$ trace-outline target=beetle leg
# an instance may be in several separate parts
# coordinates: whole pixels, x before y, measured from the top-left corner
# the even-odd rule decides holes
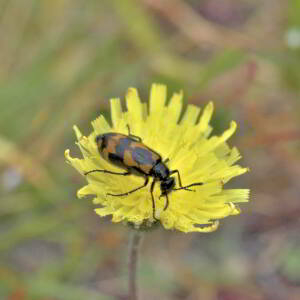
[[[154,187],[156,182],[155,179],[154,179],[151,185],[150,191],[152,200],[153,217],[154,220],[158,221],[158,220],[155,216],[155,203],[153,193]]]
[[[109,170],[102,170],[94,169],[96,170],[91,170],[87,172],[84,173],[84,175],[87,175],[94,172],[101,172],[109,174],[120,175],[127,176],[125,175],[129,175],[132,174],[128,171],[123,173],[108,171]]]
[[[175,174],[173,173],[177,173],[178,176],[179,186],[182,187],[182,184],[180,174],[178,170],[172,170],[171,172],[170,170],[170,175]]]
[[[171,190],[176,190],[174,191],[185,189],[183,190],[191,191],[195,192],[196,191],[188,188],[194,186],[199,186],[204,184],[201,182],[197,182],[199,183],[194,183],[186,186],[182,186],[179,188],[175,188]]]
[[[138,142],[142,142],[142,141],[141,137],[133,135],[130,133],[130,128],[128,124],[127,123],[128,135],[128,136],[134,139]]]
[[[164,211],[168,208],[169,204],[168,194],[167,193],[165,194],[166,198],[166,202],[164,207]]]
[[[166,165],[167,161],[168,163],[169,161],[171,159],[167,158],[163,161]]]
[[[182,184],[180,174],[178,170],[173,170],[169,172],[171,173],[169,174],[172,174],[177,173],[178,177],[179,184],[180,188],[175,188],[172,190],[180,190],[182,189],[190,191],[195,191],[193,190],[188,188],[190,187],[204,184],[200,182],[198,183],[194,183],[186,186],[182,186]]]
[[[119,194],[115,194],[107,193],[107,195],[114,196],[126,196],[144,187],[148,184],[149,180],[149,178],[147,177],[145,177],[145,181],[143,185],[139,187],[125,193]]]

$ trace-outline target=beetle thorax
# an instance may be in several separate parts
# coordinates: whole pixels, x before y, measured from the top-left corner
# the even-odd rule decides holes
[[[157,178],[161,181],[162,181],[168,178],[170,173],[168,168],[167,167],[163,162],[160,162],[153,166],[152,171],[152,175],[156,178]]]

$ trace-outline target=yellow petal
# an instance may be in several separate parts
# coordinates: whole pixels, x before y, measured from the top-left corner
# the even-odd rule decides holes
[[[126,95],[126,103],[129,114],[130,114],[134,121],[139,122],[141,122],[143,118],[143,107],[138,94],[137,90],[134,88],[129,88]]]
[[[111,127],[110,126],[104,117],[104,116],[101,115],[93,121],[92,120],[92,124],[93,128],[97,135],[103,133],[109,132],[111,131]]]
[[[120,100],[119,98],[114,98],[110,100],[111,109],[111,113],[112,123],[114,128],[118,127],[118,124],[121,122],[122,118],[122,109],[121,105]]]
[[[79,190],[77,192],[77,196],[78,198],[82,198],[88,195],[95,194],[95,193],[94,189],[93,189],[91,184],[89,184],[83,187]]]
[[[78,141],[82,138],[82,133],[81,132],[76,125],[73,125],[73,129],[75,132],[76,137]]]
[[[215,221],[215,222],[208,226],[204,227],[193,227],[195,228],[191,231],[201,232],[204,233],[208,233],[213,232],[217,230],[219,226],[219,222],[217,221]]]
[[[213,102],[209,102],[209,104],[205,107],[200,120],[199,124],[197,126],[199,131],[203,133],[208,129],[208,125],[211,119],[214,107],[213,106]]]
[[[200,113],[200,108],[194,105],[188,105],[187,108],[186,112],[184,114],[182,119],[180,123],[182,125],[195,125],[198,117]]]
[[[180,93],[174,93],[172,97],[168,106],[168,110],[167,113],[170,118],[172,118],[175,123],[177,123],[179,119],[182,110],[183,102],[183,91],[178,92]]]
[[[144,113],[144,109],[143,105],[140,100],[137,90],[133,88],[129,88],[127,93],[126,96],[126,103],[128,111],[128,119],[130,126],[130,133],[134,135],[139,136],[142,134],[142,130]]]
[[[83,172],[84,164],[84,160],[76,158],[72,158],[70,155],[70,151],[71,150],[67,149],[64,154],[65,154],[65,158],[67,159],[67,163],[68,161],[79,173],[83,175],[84,171]]]
[[[150,112],[151,114],[161,112],[163,109],[165,105],[166,99],[167,90],[165,85],[157,84],[153,84],[151,88],[150,97]]]

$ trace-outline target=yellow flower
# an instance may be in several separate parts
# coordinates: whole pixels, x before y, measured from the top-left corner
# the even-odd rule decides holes
[[[220,136],[210,136],[212,128],[209,124],[213,111],[212,101],[205,107],[199,121],[197,121],[201,109],[194,105],[189,105],[181,118],[183,103],[183,92],[175,93],[166,105],[166,85],[153,84],[150,95],[149,110],[146,103],[141,102],[136,89],[130,87],[126,95],[127,111],[123,112],[121,106],[120,99],[110,99],[111,107],[112,127],[102,115],[92,122],[94,131],[87,137],[82,135],[78,128],[74,126],[78,145],[83,155],[83,159],[72,158],[66,149],[65,154],[66,160],[86,178],[89,183],[78,191],[79,198],[89,195],[95,195],[93,202],[101,207],[95,209],[96,213],[101,216],[112,215],[112,222],[124,221],[132,223],[137,226],[154,222],[150,189],[150,185],[126,196],[112,197],[108,193],[116,194],[125,193],[143,184],[144,179],[135,175],[121,176],[97,172],[83,175],[90,170],[101,169],[117,172],[122,170],[100,157],[95,140],[96,135],[112,132],[128,134],[128,124],[132,135],[141,137],[143,143],[161,155],[163,159],[169,158],[167,165],[170,170],[179,170],[183,186],[202,181],[203,185],[192,187],[196,192],[182,190],[172,191],[169,195],[169,207],[164,211],[165,197],[161,197],[160,184],[156,184],[153,194],[155,201],[155,216],[166,229],[175,229],[185,232],[210,232],[216,230],[219,224],[218,219],[241,213],[236,203],[249,201],[249,189],[223,189],[224,184],[234,177],[245,173],[249,169],[234,164],[241,157],[236,147],[230,148],[226,142],[236,130],[236,123],[232,121],[229,128]],[[180,187],[176,180],[176,188]]]

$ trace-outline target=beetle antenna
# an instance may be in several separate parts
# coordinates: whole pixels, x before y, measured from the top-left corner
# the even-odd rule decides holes
[[[204,184],[201,182],[197,183],[195,183],[185,186],[177,188],[171,189],[175,191],[176,191],[184,189],[184,190],[191,191],[195,192],[195,190],[191,189],[188,188],[194,186],[199,186]]]

